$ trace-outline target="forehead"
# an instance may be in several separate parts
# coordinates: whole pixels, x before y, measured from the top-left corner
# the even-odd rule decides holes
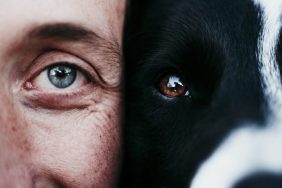
[[[167,46],[177,43],[181,43],[185,45],[196,38],[203,41],[204,45],[213,43],[222,48],[229,57],[238,58],[239,55],[246,54],[250,54],[240,58],[241,59],[253,58],[249,62],[258,62],[257,55],[259,42],[262,31],[268,29],[264,24],[267,20],[270,24],[267,26],[279,34],[281,29],[279,24],[281,8],[281,1],[277,0],[272,1],[262,0],[242,0],[236,1],[214,0],[202,0],[198,1],[194,0],[183,0],[176,3],[167,2],[167,6],[162,6],[171,14],[163,14],[162,16],[156,17],[158,19],[158,23],[153,26],[157,30],[164,29],[161,41],[165,41],[165,43],[171,43]],[[178,48],[182,48],[184,47],[178,44]],[[270,36],[276,34],[272,33],[269,33]],[[172,32],[178,35],[171,35]],[[146,27],[151,27],[150,23]],[[279,36],[275,38],[279,41]],[[202,42],[196,41],[200,44]]]
[[[105,38],[109,38],[120,32],[119,28],[122,21],[122,17],[118,17],[120,9],[124,2],[116,0],[108,0],[104,1],[98,0],[86,0],[82,1],[72,0],[52,0],[48,1],[26,0],[23,1],[19,0],[13,0],[9,1],[0,1],[0,13],[1,17],[0,24],[0,32],[1,36],[6,36],[6,39],[19,37],[25,31],[30,27],[35,25],[39,25],[47,23],[57,23],[68,22],[83,25],[94,30]]]
[[[157,0],[156,6],[161,3],[159,14],[155,12],[156,7],[152,7],[150,13],[146,19],[144,24],[145,29],[150,28],[147,30],[156,30],[161,33],[160,40],[170,44],[166,46],[171,46],[177,43],[176,48],[184,48],[178,43],[185,45],[190,41],[195,39],[206,40],[203,42],[217,44],[230,52],[235,52],[234,48],[240,50],[246,48],[253,53],[255,52],[260,31],[262,26],[261,11],[260,7],[250,0],[229,1],[217,0],[185,0],[175,1],[169,0],[161,2]],[[152,18],[158,21],[151,22]]]

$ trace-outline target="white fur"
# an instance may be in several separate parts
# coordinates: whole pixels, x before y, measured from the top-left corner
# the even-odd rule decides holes
[[[275,55],[281,27],[282,5],[282,0],[253,0],[256,6],[260,8],[262,12],[262,19],[263,26],[258,43],[258,52],[259,68],[261,76],[262,87],[271,112],[271,115],[265,128],[258,128],[259,126],[248,124],[230,134],[223,144],[215,151],[209,159],[202,164],[192,181],[191,188],[230,188],[241,179],[253,173],[262,171],[278,173],[282,173],[282,90],[280,74]]]

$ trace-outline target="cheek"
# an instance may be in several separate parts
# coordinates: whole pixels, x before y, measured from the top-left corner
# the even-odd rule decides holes
[[[118,167],[118,163],[120,154],[120,138],[119,109],[119,102],[118,97],[105,96],[101,103],[96,104],[85,109],[74,110],[66,112],[43,112],[39,113],[33,110],[26,113],[29,124],[30,132],[32,136],[32,146],[34,151],[32,156],[34,165],[39,174],[48,174],[64,184],[69,185],[79,185],[82,187],[111,187],[115,179]]]

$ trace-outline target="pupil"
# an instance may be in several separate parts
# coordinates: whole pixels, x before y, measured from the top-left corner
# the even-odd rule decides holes
[[[72,67],[67,65],[59,65],[49,68],[48,72],[48,76],[49,80],[55,87],[60,88],[66,88],[73,84],[76,78],[76,72],[75,68]]]
[[[63,78],[67,76],[67,73],[64,69],[60,68],[57,70],[56,71],[56,76],[60,78]]]

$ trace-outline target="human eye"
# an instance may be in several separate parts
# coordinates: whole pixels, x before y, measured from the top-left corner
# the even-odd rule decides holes
[[[79,99],[87,98],[87,96],[97,94],[97,90],[99,87],[99,78],[98,74],[94,68],[88,63],[82,59],[74,55],[68,53],[57,51],[51,51],[38,56],[34,61],[32,66],[30,66],[27,75],[28,75],[23,85],[23,89],[26,94],[27,101],[33,105],[38,105],[44,108],[48,108],[73,107],[79,105],[83,103],[83,101]]]
[[[49,92],[51,91],[56,92],[64,92],[64,90],[79,89],[77,88],[81,87],[89,82],[89,79],[83,74],[79,68],[67,62],[58,62],[57,64],[53,65],[51,65],[46,68],[37,76],[36,76],[32,82],[29,82],[29,87],[36,89],[45,90]]]

